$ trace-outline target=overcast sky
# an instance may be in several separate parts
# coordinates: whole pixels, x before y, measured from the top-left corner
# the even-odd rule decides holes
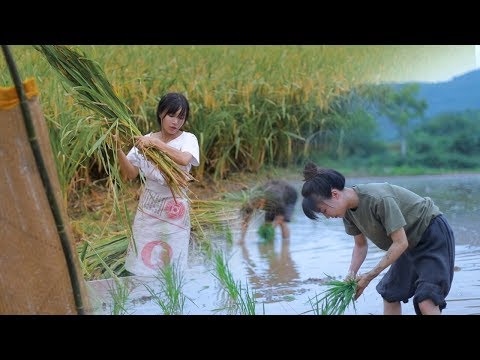
[[[480,45],[403,45],[398,52],[398,56],[391,60],[391,66],[388,77],[392,79],[383,79],[381,80],[408,81],[437,82],[447,81],[454,77],[464,74],[480,67]]]

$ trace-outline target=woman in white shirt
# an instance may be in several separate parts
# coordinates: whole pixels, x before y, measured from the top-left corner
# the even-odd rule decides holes
[[[156,114],[160,127],[160,131],[137,137],[135,145],[126,155],[121,149],[117,150],[122,178],[127,179],[135,179],[141,172],[145,178],[145,186],[140,198],[132,229],[134,241],[129,244],[125,265],[126,270],[135,275],[148,276],[155,276],[161,268],[168,264],[185,268],[187,263],[190,234],[190,224],[189,205],[186,196],[174,198],[162,174],[155,165],[145,158],[140,150],[149,147],[155,147],[166,154],[186,171],[190,172],[191,166],[199,166],[199,147],[197,138],[194,134],[180,130],[189,117],[189,102],[181,93],[168,93],[161,98],[158,105]]]

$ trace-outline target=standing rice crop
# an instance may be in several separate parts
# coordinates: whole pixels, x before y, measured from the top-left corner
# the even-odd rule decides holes
[[[116,93],[132,110],[136,125],[145,133],[156,127],[154,100],[161,92],[178,91],[188,94],[193,120],[184,126],[198,136],[201,154],[200,165],[191,171],[200,181],[204,175],[213,174],[219,179],[234,171],[256,171],[263,165],[286,165],[303,160],[311,153],[336,148],[339,140],[336,136],[325,136],[329,131],[344,127],[344,120],[332,115],[331,104],[356,84],[396,78],[400,75],[398,59],[410,60],[414,58],[406,53],[426,52],[426,47],[394,46],[223,46],[172,45],[168,46],[124,45],[82,45],[77,47],[103,67]],[[57,113],[64,114],[72,109],[72,97],[64,94],[58,85],[60,77],[52,76],[52,67],[42,59],[43,55],[29,46],[17,45],[12,47],[22,74],[35,75],[42,90],[42,107],[58,121]],[[0,83],[10,82],[8,71],[4,71],[0,60]],[[84,108],[76,114],[70,114],[64,119],[84,117]],[[96,173],[95,163],[90,162],[92,173]],[[61,151],[68,156],[70,152],[68,148]],[[218,58],[222,58],[222,66],[218,66]]]

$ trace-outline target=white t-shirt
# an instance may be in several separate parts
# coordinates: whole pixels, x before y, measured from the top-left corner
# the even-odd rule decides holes
[[[134,146],[127,155],[127,159],[142,172],[146,179],[145,187],[155,192],[167,196],[172,193],[165,182],[165,180],[162,174],[154,164],[153,164],[142,155],[138,148]],[[192,166],[199,166],[199,145],[196,136],[192,133],[183,131],[181,135],[166,144],[172,147],[183,152],[189,152],[192,156],[190,163],[185,166],[178,166],[189,173]],[[151,132],[145,136],[152,136]]]

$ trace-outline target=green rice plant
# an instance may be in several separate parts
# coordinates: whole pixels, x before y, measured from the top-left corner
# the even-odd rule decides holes
[[[343,315],[348,307],[352,304],[355,311],[355,303],[354,299],[356,291],[357,280],[353,279],[349,279],[345,281],[336,280],[332,278],[324,284],[329,288],[320,294],[316,294],[314,299],[309,299],[310,304],[312,307],[312,311],[317,315]]]
[[[110,155],[109,149],[116,149],[118,141],[134,145],[134,136],[143,136],[132,119],[132,111],[118,97],[100,65],[86,56],[83,52],[64,46],[39,45],[34,47],[45,56],[45,58],[61,77],[65,84],[71,87],[73,96],[79,104],[91,110],[103,120],[103,132],[88,151],[87,156],[97,151],[101,151],[103,156],[101,157],[102,163],[107,173],[114,177],[114,186],[122,183],[119,175],[116,156],[116,152]],[[173,196],[183,196],[183,188],[187,187],[188,181],[194,180],[193,176],[183,170],[170,158],[164,153],[152,147],[143,150],[144,155],[157,166],[164,176],[167,184],[170,188]],[[112,166],[110,157],[114,157]],[[116,139],[117,133],[120,139]]]
[[[148,285],[144,284],[145,287],[151,295],[154,300],[160,307],[164,315],[179,315],[183,314],[185,302],[188,299],[193,302],[193,301],[186,296],[183,292],[184,280],[184,275],[179,265],[169,264],[160,269],[156,277],[160,285],[159,292],[155,291],[155,289]]]
[[[315,294],[315,297],[313,298],[308,297],[308,300],[312,310],[302,313],[305,314],[313,311],[314,315],[325,315],[322,313],[321,302],[318,298],[318,294]]]
[[[240,313],[244,315],[256,315],[256,304],[255,293],[253,290],[249,292],[248,282],[246,281],[245,285],[245,289],[240,283],[240,293],[241,295],[239,299],[240,299]],[[265,310],[263,306],[263,313],[265,313]]]
[[[197,254],[203,258],[201,259],[210,260],[213,258],[214,254],[215,245],[211,238],[205,237],[198,238],[196,235],[191,235],[193,236],[192,247],[192,254]]]
[[[214,254],[215,267],[215,271],[214,275],[217,279],[222,287],[227,293],[233,302],[235,303],[240,295],[240,291],[238,285],[233,276],[228,266],[228,262],[225,258],[224,254],[220,250],[216,250]]]
[[[266,242],[271,242],[274,240],[275,236],[275,231],[274,226],[270,223],[264,223],[259,227],[257,232],[260,237]]]
[[[232,244],[233,246],[233,234],[231,228],[228,226],[227,225],[224,229],[224,233],[227,245],[231,246]]]
[[[52,149],[56,166],[65,204],[67,204],[67,197],[69,193],[72,194],[76,189],[85,184],[89,175],[89,160],[85,150],[94,144],[93,136],[97,131],[98,125],[92,117],[79,117],[78,112],[73,109],[70,109],[63,112],[45,113],[45,118],[47,122]]]
[[[127,305],[128,303],[128,299],[131,293],[131,290],[127,284],[123,282],[116,278],[114,278],[114,285],[111,286],[108,291],[113,301],[113,305],[111,306],[110,313],[112,315],[128,315],[131,307]]]
[[[223,290],[227,296],[224,306],[214,311],[220,311],[227,310],[227,312],[238,313],[242,315],[256,315],[256,308],[255,292],[249,290],[248,281],[243,288],[241,281],[235,281],[233,275],[228,267],[228,263],[224,255],[221,251],[217,250],[214,255],[215,267],[215,273],[212,274],[219,282]]]

